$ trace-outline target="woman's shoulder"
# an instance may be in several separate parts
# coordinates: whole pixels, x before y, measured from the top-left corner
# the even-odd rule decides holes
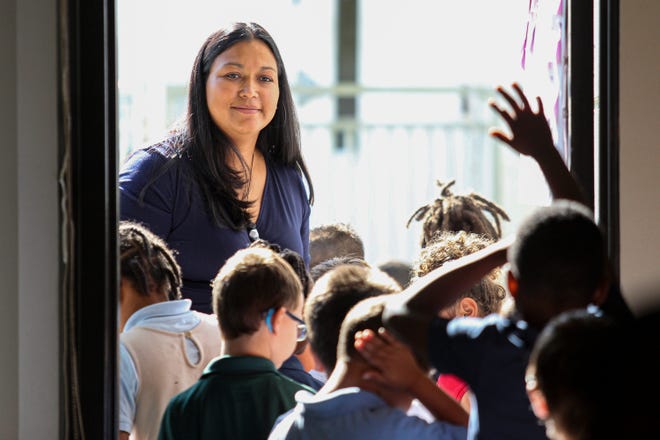
[[[297,164],[285,164],[269,161],[268,162],[269,181],[272,181],[277,186],[300,195],[303,199],[307,199],[308,195],[308,187],[301,170]]]
[[[133,168],[137,166],[154,165],[159,165],[173,159],[175,160],[180,154],[169,140],[164,140],[157,143],[142,147],[131,152],[126,158],[122,166],[122,169]]]
[[[171,140],[168,139],[143,147],[130,153],[122,165],[119,175],[120,180],[133,177],[137,175],[152,175],[160,171],[166,172],[175,170],[187,162],[181,150],[175,146]]]

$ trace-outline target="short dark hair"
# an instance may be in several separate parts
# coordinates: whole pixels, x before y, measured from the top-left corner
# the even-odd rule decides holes
[[[123,220],[119,222],[118,229],[120,269],[121,277],[130,282],[139,294],[147,296],[152,292],[165,293],[170,300],[181,298],[182,275],[180,267],[174,257],[174,253],[160,237],[153,233],[145,226],[136,222]]]
[[[380,328],[383,327],[382,316],[386,303],[390,300],[391,292],[386,292],[377,296],[363,299],[350,309],[346,315],[341,326],[339,335],[337,351],[337,360],[347,362],[357,359],[362,359],[362,357],[355,347],[355,334],[360,331],[367,330],[371,330],[377,333]],[[420,357],[413,353],[418,364],[423,370],[430,370],[430,365]]]
[[[311,258],[310,267],[329,259],[337,257],[355,257],[365,259],[365,254],[364,245],[362,239],[351,225],[346,223],[339,222],[337,223],[326,224],[315,227],[310,230],[310,242],[309,246]]]
[[[347,313],[340,328],[337,350],[337,360],[348,362],[359,354],[354,345],[355,334],[359,331],[370,329],[377,332],[380,327],[383,327],[382,314],[389,294],[383,294],[373,297],[364,299],[355,304]]]
[[[316,281],[329,271],[341,265],[355,265],[367,268],[371,268],[370,264],[361,258],[357,257],[343,256],[345,257],[336,257],[325,260],[313,266],[310,270],[310,274],[313,280]]]
[[[242,335],[251,334],[257,331],[265,314],[269,309],[282,307],[295,308],[301,300],[302,288],[300,281],[289,264],[273,250],[265,248],[248,248],[239,250],[227,260],[213,281],[213,307],[218,319],[223,337],[229,339],[234,339]]]
[[[263,247],[268,248],[279,254],[291,267],[298,277],[302,285],[304,298],[307,298],[313,285],[313,280],[304,260],[300,254],[287,248],[283,248],[277,244],[268,242],[267,240],[262,239],[258,239],[251,243],[249,247]]]
[[[529,301],[543,300],[565,308],[586,306],[591,300],[597,288],[605,280],[606,256],[603,235],[599,227],[594,221],[592,212],[582,204],[567,200],[556,200],[549,206],[538,208],[527,217],[520,225],[514,242],[507,252],[511,271],[518,283],[518,291],[517,300],[524,296],[534,298]]]
[[[411,280],[412,276],[411,272],[412,268],[411,264],[403,261],[395,260],[389,260],[382,263],[378,264],[378,268],[383,271],[389,275],[398,282],[402,289],[406,288],[409,284]]]
[[[378,269],[349,265],[343,265],[335,268],[320,278],[316,283],[306,302],[304,314],[308,330],[308,339],[314,352],[328,372],[334,369],[337,359],[337,351],[340,328],[345,315],[352,307],[363,299],[388,293],[394,293],[400,291],[398,284],[390,277]]]
[[[609,418],[605,415],[610,414],[614,419],[618,419],[618,411],[609,411],[619,404],[618,399],[609,399],[618,393],[606,384],[611,381],[611,376],[619,373],[616,368],[611,368],[612,362],[620,362],[617,358],[620,354],[616,341],[617,328],[614,321],[602,316],[595,315],[584,309],[577,309],[561,313],[549,321],[537,339],[530,356],[526,379],[529,388],[531,381],[544,395],[550,413],[558,426],[563,431],[571,434],[571,438],[606,438],[594,435],[599,425]],[[626,361],[634,362],[633,358]]]

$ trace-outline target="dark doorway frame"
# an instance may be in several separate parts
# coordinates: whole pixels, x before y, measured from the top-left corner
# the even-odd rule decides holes
[[[571,171],[581,186],[588,202],[595,211],[599,222],[606,234],[607,249],[615,276],[620,280],[619,207],[619,53],[619,0],[569,0],[566,9],[568,30],[567,34],[569,58],[568,67],[569,94],[568,119],[569,145],[576,148],[570,148]],[[594,25],[598,26],[598,39],[596,47],[599,52],[599,66],[594,66]],[[594,3],[598,3],[600,15],[594,18]],[[594,73],[598,75],[598,91],[594,87]],[[595,145],[595,130],[598,126],[598,145]],[[599,163],[594,163],[596,150]],[[596,207],[596,194],[599,201]]]
[[[65,397],[61,410],[61,438],[116,439],[118,435],[118,375],[117,308],[118,299],[117,224],[117,160],[115,18],[115,1],[61,0],[58,4],[60,111],[60,169],[69,170],[64,175],[65,184],[60,193],[61,200],[66,200],[66,214],[60,220],[67,232],[62,239],[67,256],[62,273],[61,311],[62,315],[61,337],[63,374],[61,395]]]
[[[63,356],[65,378],[62,383],[80,385],[78,390],[63,390],[62,416],[64,420],[61,438],[117,439],[118,392],[117,291],[118,287],[117,242],[118,201],[116,184],[117,164],[115,0],[92,2],[81,0],[61,0],[59,17],[62,131],[69,130],[70,142],[62,141],[61,161],[69,160],[64,152],[69,148],[71,170],[70,189],[72,213],[71,221],[72,277],[72,314],[63,313],[62,334],[66,344],[75,343]],[[572,171],[587,193],[590,202],[594,204],[593,29],[593,1],[600,2],[600,61],[599,164],[599,204],[595,208],[607,233],[608,249],[617,275],[619,271],[618,126],[618,76],[619,0],[568,0],[567,22],[574,20],[569,41],[574,61],[568,72],[573,104],[569,107],[572,141],[581,146],[571,152]],[[61,293],[66,311],[66,292]]]

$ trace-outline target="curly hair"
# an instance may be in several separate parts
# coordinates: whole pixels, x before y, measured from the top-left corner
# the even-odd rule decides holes
[[[408,220],[406,227],[414,220],[423,222],[423,230],[420,244],[423,249],[439,231],[465,231],[484,235],[494,240],[501,238],[502,233],[500,219],[509,221],[508,214],[496,204],[473,192],[467,195],[457,195],[450,192],[450,187],[455,184],[455,179],[445,184],[437,179],[436,184],[441,188],[440,197],[416,210]],[[492,223],[484,212],[488,213],[493,218]]]
[[[456,232],[450,231],[442,231],[429,243],[421,251],[417,260],[413,262],[412,273],[413,281],[425,275],[448,262],[473,253],[486,247],[495,241],[487,236],[463,231]],[[496,268],[469,290],[461,294],[460,298],[469,297],[477,302],[482,316],[500,312],[506,296],[506,291],[500,284],[499,279],[501,275],[500,269]]]

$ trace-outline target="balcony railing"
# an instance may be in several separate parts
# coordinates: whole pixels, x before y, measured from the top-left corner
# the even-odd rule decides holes
[[[311,219],[312,226],[335,221],[352,223],[364,240],[368,259],[373,262],[394,259],[413,261],[419,250],[420,225],[413,223],[410,229],[405,228],[408,218],[418,207],[438,197],[437,181],[456,180],[455,193],[474,191],[504,207],[514,218],[521,205],[519,185],[521,167],[516,155],[489,138],[486,131],[497,122],[494,113],[487,107],[487,99],[493,95],[490,89],[467,87],[444,88],[400,87],[362,87],[355,85],[344,84],[331,87],[296,86],[292,88],[300,117],[303,152],[311,173],[316,193]],[[162,86],[162,94],[151,102],[143,97],[120,92],[120,161],[130,151],[158,138],[185,108],[185,85]],[[333,113],[338,97],[356,99],[356,117],[339,119]],[[545,191],[542,181],[534,183],[532,178],[525,186],[526,195]],[[315,107],[316,114],[310,115],[309,107]]]

